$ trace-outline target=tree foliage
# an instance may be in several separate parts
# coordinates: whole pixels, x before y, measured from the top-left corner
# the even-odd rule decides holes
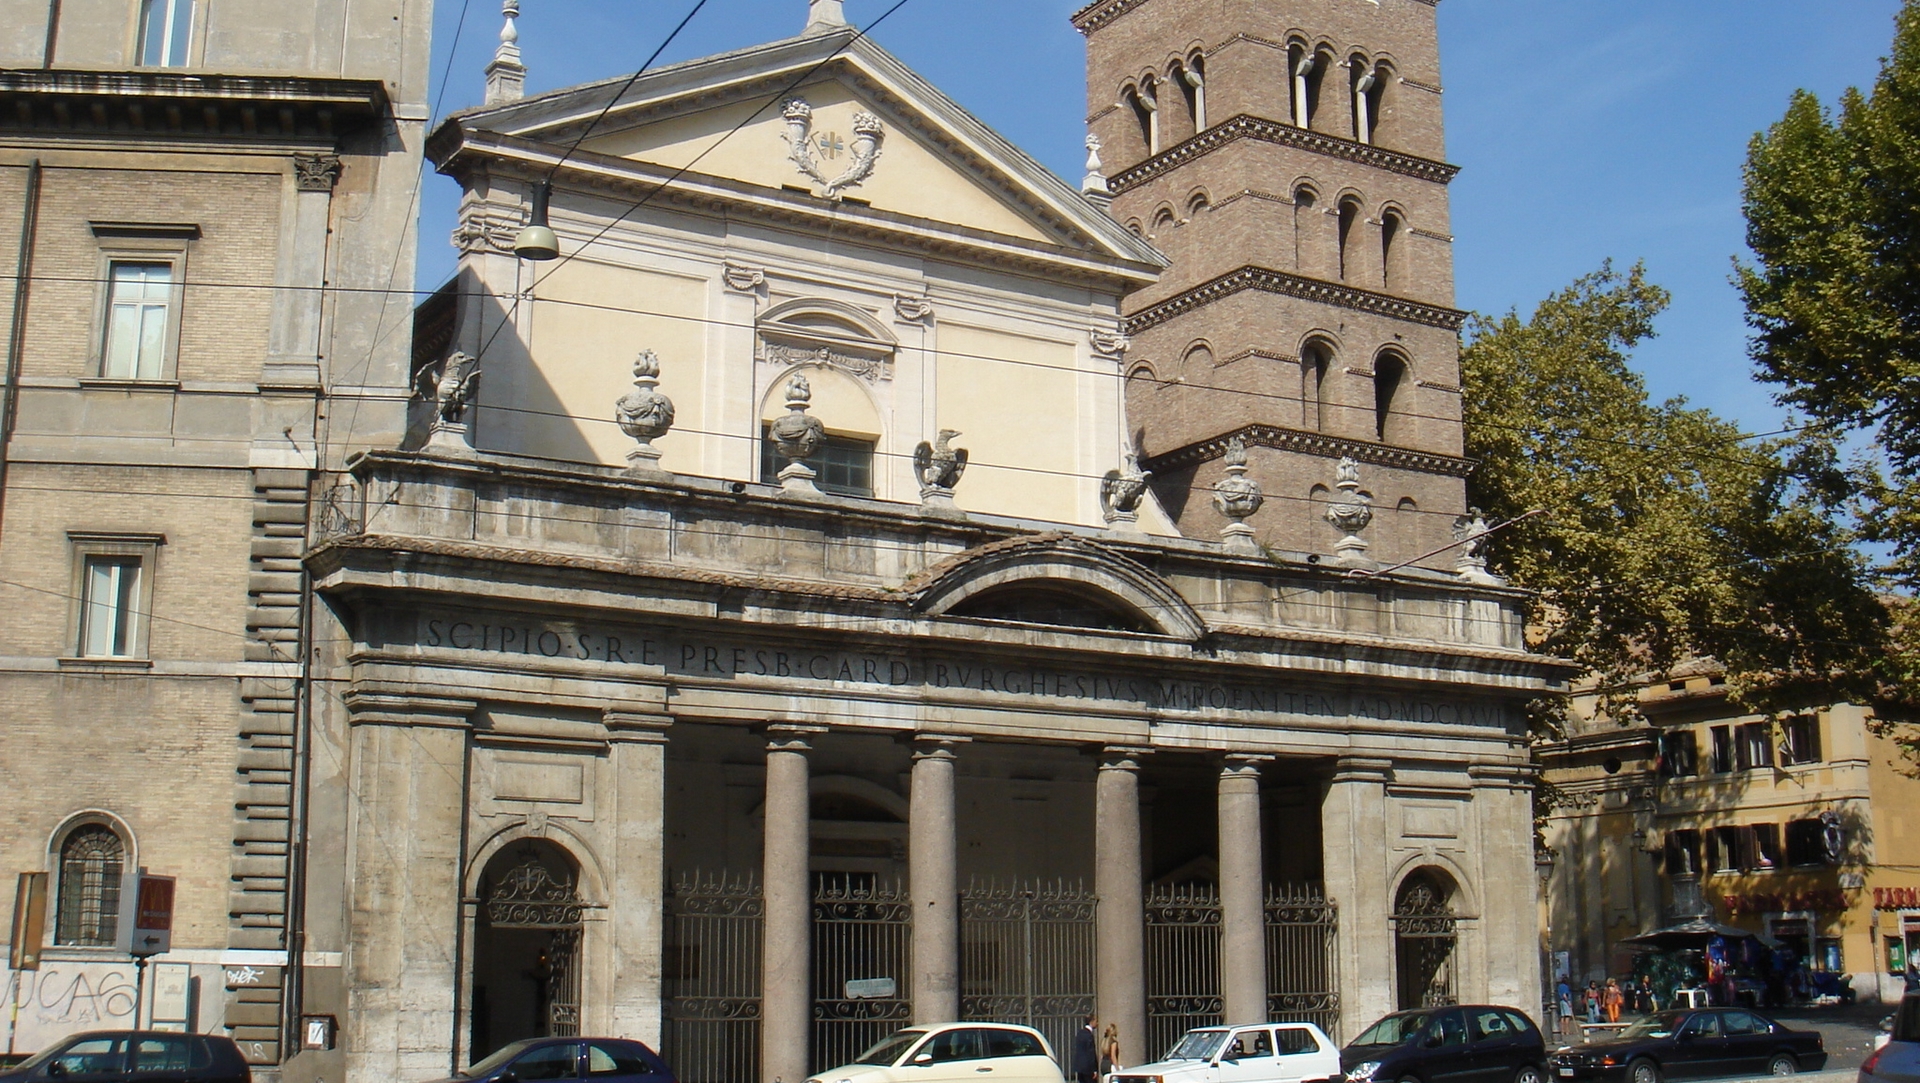
[[[1581,662],[1604,688],[1625,689],[1686,659],[1710,656],[1726,667],[1732,693],[1752,709],[1772,711],[1840,701],[1881,702],[1891,691],[1884,662],[1893,616],[1869,587],[1868,569],[1846,527],[1847,474],[1832,442],[1818,433],[1791,439],[1749,440],[1730,422],[1678,399],[1655,404],[1627,360],[1634,346],[1650,337],[1669,296],[1636,266],[1623,275],[1608,265],[1542,302],[1529,319],[1475,317],[1463,358],[1467,450],[1480,464],[1469,483],[1471,499],[1497,522],[1544,511],[1504,531],[1491,552],[1496,570],[1537,593],[1531,622],[1538,648]],[[1616,697],[1607,705],[1617,717],[1632,711],[1630,697]]]
[[[1735,269],[1754,333],[1750,346],[1761,378],[1780,386],[1779,399],[1836,433],[1869,432],[1881,454],[1873,469],[1856,470],[1856,481],[1866,499],[1866,536],[1890,544],[1896,571],[1910,587],[1920,580],[1920,273],[1920,42],[1920,0],[1907,0],[1896,21],[1896,36],[1870,96],[1850,89],[1833,116],[1807,91],[1795,94],[1783,119],[1753,139],[1744,174],[1748,243],[1758,262]]]

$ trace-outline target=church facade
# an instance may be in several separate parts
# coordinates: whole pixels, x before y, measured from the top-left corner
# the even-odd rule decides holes
[[[1275,356],[1351,307],[1344,343],[1406,335],[1407,387],[1451,378],[1450,285],[1435,276],[1390,305],[1376,289],[1242,290],[1159,324],[1140,315],[1204,276],[1201,253],[1126,227],[1140,169],[1200,173],[1240,79],[1286,85],[1284,48],[1247,60],[1245,34],[1188,0],[1144,0],[1083,10],[1101,102],[1110,34],[1157,41],[1205,75],[1209,106],[1136,155],[1114,131],[1080,186],[1055,178],[818,2],[797,38],[530,98],[510,40],[489,70],[489,103],[451,118],[428,139],[428,157],[463,186],[459,276],[416,314],[419,393],[406,442],[358,457],[323,501],[306,561],[316,597],[305,934],[310,957],[299,1012],[340,1021],[340,1047],[296,1056],[288,1078],[427,1079],[537,1033],[620,1034],[656,1043],[688,1083],[799,1082],[909,1023],[981,1018],[1033,1023],[1060,1046],[1087,1012],[1116,1027],[1125,1062],[1143,1062],[1193,1024],[1304,1017],[1344,1036],[1394,1008],[1453,1000],[1540,1003],[1526,700],[1564,685],[1566,666],[1527,653],[1520,595],[1483,572],[1477,539],[1421,560],[1453,534],[1405,524],[1461,513],[1457,415],[1420,385],[1417,428],[1297,435],[1294,422],[1143,403],[1135,361],[1162,356],[1160,328],[1251,313],[1241,332]],[[1432,5],[1320,1],[1247,16],[1347,47],[1390,31],[1408,79],[1432,78]],[[1385,168],[1364,139],[1318,131],[1232,147],[1326,154],[1353,169]],[[1238,229],[1265,246],[1272,201],[1245,196]],[[1295,378],[1255,378],[1254,402],[1298,393],[1297,360]],[[1408,189],[1422,229],[1439,226],[1440,196]],[[1430,237],[1413,267],[1445,270],[1444,249]],[[1415,90],[1397,89],[1389,115],[1413,116]]]

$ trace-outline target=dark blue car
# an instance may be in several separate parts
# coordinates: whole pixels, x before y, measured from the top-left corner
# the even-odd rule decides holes
[[[663,1060],[643,1043],[625,1039],[599,1038],[540,1038],[513,1042],[449,1079],[446,1083],[537,1083],[584,1080],[593,1083],[677,1083]]]
[[[1545,1042],[1538,1028],[1518,1009],[1492,1005],[1463,1005],[1398,1012],[1381,1019],[1341,1050],[1345,1083],[1542,1083],[1546,1064]]]

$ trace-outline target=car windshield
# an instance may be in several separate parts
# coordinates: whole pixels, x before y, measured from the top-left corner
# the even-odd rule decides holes
[[[1222,1030],[1193,1030],[1184,1035],[1164,1059],[1171,1061],[1178,1060],[1209,1060],[1217,1054],[1229,1036],[1229,1032]]]
[[[1625,1038],[1653,1038],[1658,1039],[1670,1037],[1687,1016],[1685,1012],[1667,1011],[1652,1014],[1634,1022],[1619,1032],[1619,1036]]]
[[[907,1048],[924,1036],[928,1032],[918,1029],[901,1030],[879,1042],[857,1057],[853,1063],[880,1066],[891,1066],[905,1052]]]
[[[26,1073],[50,1060],[55,1054],[63,1048],[65,1043],[49,1046],[8,1070],[15,1072]]]
[[[526,1050],[534,1041],[523,1040],[511,1043],[471,1066],[459,1074],[472,1078],[489,1076]]]
[[[1357,1046],[1380,1045],[1399,1045],[1411,1040],[1424,1028],[1433,1015],[1428,1012],[1414,1012],[1387,1016],[1362,1033],[1352,1044]]]

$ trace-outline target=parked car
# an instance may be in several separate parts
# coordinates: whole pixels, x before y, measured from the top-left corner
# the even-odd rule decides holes
[[[910,1027],[883,1039],[852,1062],[814,1075],[807,1083],[1017,1083],[1064,1083],[1064,1078],[1044,1038],[1034,1029],[1010,1024],[967,1022]]]
[[[1784,1075],[1824,1067],[1827,1057],[1819,1032],[1791,1029],[1757,1012],[1737,1008],[1660,1011],[1636,1021],[1619,1032],[1556,1052],[1551,1062],[1556,1080],[1619,1080],[1628,1083],[1660,1083],[1664,1079],[1765,1074]]]
[[[539,1083],[547,1081],[588,1079],[596,1083],[676,1083],[672,1072],[655,1052],[642,1043],[626,1039],[558,1037],[520,1040],[507,1045],[449,1079],[445,1083]]]
[[[100,1083],[130,1079],[145,1083],[251,1083],[253,1073],[235,1043],[226,1036],[145,1031],[95,1031],[73,1035],[37,1053],[10,1070],[0,1072],[0,1083]]]
[[[1858,1083],[1920,1083],[1920,990],[1907,992],[1894,1016],[1892,1028],[1886,1043],[1875,1050],[1862,1065],[1858,1074]]]
[[[1321,1029],[1309,1023],[1277,1023],[1246,1026],[1196,1028],[1187,1032],[1160,1061],[1114,1072],[1108,1083],[1295,1083],[1336,1079],[1341,1074],[1339,1050]]]
[[[1404,1011],[1388,1015],[1365,1030],[1342,1050],[1341,1057],[1346,1083],[1543,1083],[1547,1057],[1544,1039],[1535,1024],[1520,1010],[1496,1005],[1469,1005]]]

